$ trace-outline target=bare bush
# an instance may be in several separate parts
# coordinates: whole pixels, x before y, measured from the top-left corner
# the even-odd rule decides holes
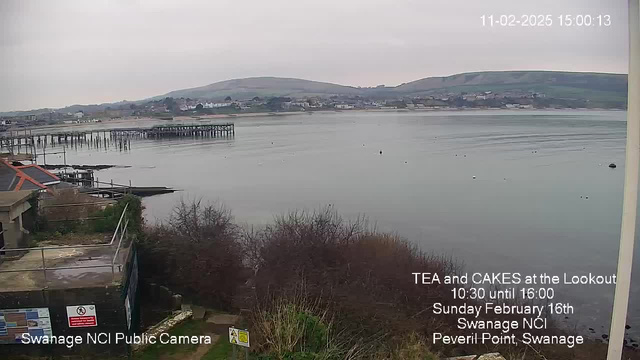
[[[234,224],[231,212],[220,205],[214,204],[203,205],[199,200],[188,204],[182,201],[174,210],[168,223],[147,227],[147,237],[139,243],[140,250],[141,274],[146,280],[168,285],[172,288],[203,303],[225,309],[230,308],[233,294],[241,279],[243,267],[241,250],[239,240],[239,228]]]
[[[426,334],[437,330],[444,320],[436,319],[426,310],[435,302],[451,302],[449,287],[444,285],[422,286],[414,284],[412,272],[433,272],[442,275],[456,273],[457,265],[449,259],[422,253],[417,247],[406,240],[391,234],[381,234],[369,229],[365,217],[348,223],[329,207],[313,213],[295,212],[276,218],[275,224],[267,226],[263,231],[252,230],[244,234],[244,245],[252,255],[252,264],[257,270],[255,280],[258,299],[286,293],[302,282],[306,283],[305,294],[312,299],[322,299],[323,304],[335,311],[335,326],[356,342],[363,342],[368,339],[392,338],[391,334],[417,331]]]

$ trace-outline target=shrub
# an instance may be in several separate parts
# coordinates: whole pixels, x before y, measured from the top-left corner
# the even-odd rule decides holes
[[[291,297],[281,296],[273,299],[253,312],[251,320],[253,329],[259,345],[256,351],[262,353],[261,359],[294,360],[319,359],[341,359],[348,358],[349,350],[344,343],[340,343],[332,332],[332,323],[327,310],[322,308],[319,302],[313,302],[306,299],[302,293]]]
[[[255,280],[258,298],[287,292],[301,282],[306,284],[305,293],[312,299],[320,299],[335,312],[335,326],[356,342],[360,339],[384,338],[413,331],[423,334],[434,332],[443,326],[443,320],[426,311],[435,302],[452,303],[449,285],[422,286],[414,284],[412,272],[431,272],[443,275],[456,273],[458,266],[449,259],[422,253],[416,246],[393,234],[382,234],[369,229],[366,220],[361,218],[353,222],[347,222],[328,208],[313,213],[292,213],[277,218],[274,225],[270,225],[260,231],[247,231],[244,236],[245,247],[250,248],[246,252],[252,255],[251,263],[257,270]]]
[[[311,301],[318,301],[321,307],[332,309],[333,328],[350,342],[342,347],[357,347],[359,356],[374,356],[380,344],[386,344],[390,350],[400,346],[404,338],[396,335],[415,333],[425,336],[446,326],[445,318],[434,317],[428,310],[434,302],[452,303],[449,285],[422,286],[414,284],[412,272],[430,272],[442,275],[455,274],[458,270],[458,265],[447,258],[425,254],[408,241],[393,234],[382,234],[370,229],[364,217],[348,223],[329,207],[312,213],[296,212],[277,217],[274,224],[257,231],[253,229],[244,233],[243,242],[249,263],[256,269],[255,281],[258,302],[271,297],[284,296],[304,282],[304,295]]]
[[[125,195],[123,198],[119,199],[117,203],[102,210],[96,212],[93,216],[100,217],[93,222],[92,227],[93,231],[98,232],[111,232],[115,230],[121,217],[123,210],[127,204],[127,216],[129,220],[128,227],[128,231],[136,234],[141,232],[143,223],[142,212],[143,208],[141,200],[139,197],[132,195]]]
[[[168,222],[146,228],[146,236],[138,242],[141,278],[165,285],[204,304],[226,309],[231,308],[233,295],[237,286],[242,283],[242,254],[238,240],[239,236],[239,228],[235,225],[230,211],[216,204],[202,205],[199,200],[188,204],[182,201],[175,209]]]

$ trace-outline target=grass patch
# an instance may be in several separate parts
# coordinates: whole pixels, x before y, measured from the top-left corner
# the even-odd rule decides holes
[[[232,346],[229,342],[227,337],[221,335],[217,343],[213,345],[211,349],[200,359],[203,360],[215,360],[228,359],[232,354]],[[243,349],[238,348],[238,357],[242,359],[244,357],[243,353]]]
[[[73,232],[62,234],[58,232],[47,232],[45,233],[40,233],[34,234],[32,240],[42,246],[47,245],[87,245],[104,244],[109,243],[113,234],[108,232],[102,233],[97,233],[93,232],[89,233],[79,233]]]
[[[158,359],[162,355],[169,354],[167,355],[189,353],[193,352],[197,349],[198,345],[194,344],[176,345],[156,343],[139,352],[134,353],[133,359],[138,360],[153,360]],[[194,335],[198,336],[203,334],[203,327],[204,323],[193,320],[188,320],[169,331],[169,335],[181,336],[185,335],[190,336]]]

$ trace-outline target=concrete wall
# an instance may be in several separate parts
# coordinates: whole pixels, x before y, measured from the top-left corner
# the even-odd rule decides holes
[[[87,332],[127,333],[127,329],[124,306],[120,286],[111,287],[50,290],[0,293],[0,309],[25,308],[44,307],[49,308],[53,335],[56,336],[81,335],[85,341]],[[70,349],[60,345],[4,345],[0,346],[0,353],[12,356],[24,355],[37,356],[88,355],[87,354],[106,356],[123,356],[127,354],[129,348],[125,345],[86,345],[76,346]],[[95,305],[97,317],[98,326],[86,328],[69,328],[67,317],[66,306],[72,305]]]
[[[23,236],[24,235],[21,228],[21,221],[20,217],[17,219],[9,219],[5,212],[0,215],[0,221],[2,225],[4,231],[3,235],[5,243],[5,248],[17,248],[21,247]]]
[[[24,237],[22,222],[22,214],[31,208],[31,204],[29,202],[25,202],[7,211],[0,212],[0,221],[2,224],[4,232],[3,234],[6,248],[15,248],[24,247],[25,245],[23,241]]]
[[[31,308],[48,308],[52,325],[52,332],[54,336],[81,336],[85,342],[88,333],[109,333],[114,341],[116,333],[130,334],[137,329],[137,324],[139,320],[139,302],[136,295],[133,306],[135,310],[132,329],[128,329],[125,305],[125,299],[131,273],[131,269],[136,253],[133,248],[126,264],[126,276],[121,283],[108,286],[59,289],[48,289],[37,291],[0,292],[0,309]],[[21,358],[19,356],[36,356],[59,357],[63,356],[102,359],[127,357],[130,351],[130,346],[122,343],[118,344],[101,345],[85,344],[69,349],[63,345],[44,345],[0,344],[0,358],[5,359]],[[66,307],[74,305],[96,305],[97,327],[69,328]]]

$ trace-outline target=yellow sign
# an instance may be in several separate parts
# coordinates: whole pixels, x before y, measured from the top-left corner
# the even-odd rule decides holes
[[[249,341],[249,335],[247,331],[239,331],[238,336],[239,342],[244,343],[248,343]]]
[[[245,330],[235,329],[237,328],[230,327],[229,330],[229,343],[234,344],[245,347],[250,347],[249,342],[249,331]]]

